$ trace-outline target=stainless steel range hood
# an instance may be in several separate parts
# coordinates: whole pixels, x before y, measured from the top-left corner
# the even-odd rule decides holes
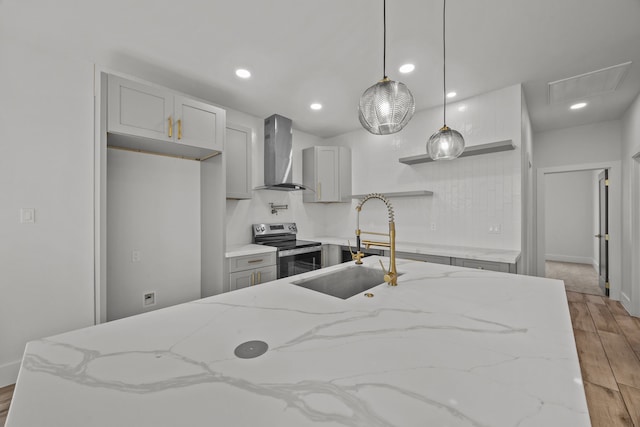
[[[285,191],[305,190],[308,188],[300,184],[292,183],[292,121],[285,117],[275,114],[265,119],[264,136],[264,179],[265,185],[255,189],[265,189]]]

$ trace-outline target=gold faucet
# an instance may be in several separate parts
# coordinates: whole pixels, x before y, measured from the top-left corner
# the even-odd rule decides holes
[[[352,254],[352,258],[356,260],[356,264],[362,264],[361,258],[365,255],[361,251],[361,244],[364,244],[367,249],[373,246],[387,247],[390,248],[390,263],[388,271],[380,261],[384,274],[384,281],[391,286],[397,286],[397,272],[395,255],[395,226],[393,209],[388,199],[381,194],[377,193],[372,193],[365,196],[359,203],[356,208],[357,214],[357,227],[356,231],[357,245],[357,254]],[[383,201],[388,209],[389,225],[389,234],[383,233],[361,231],[359,225],[359,216],[365,201],[375,198]],[[384,242],[369,240],[361,240],[361,234],[388,236],[390,242]]]

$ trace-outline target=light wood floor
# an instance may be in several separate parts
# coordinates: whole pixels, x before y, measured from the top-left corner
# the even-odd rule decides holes
[[[591,420],[593,427],[617,427],[621,426],[640,427],[640,318],[631,317],[618,302],[600,296],[567,291],[568,301]],[[4,426],[14,386],[0,388],[0,427]]]
[[[0,388],[0,426],[4,426],[6,420],[7,414],[13,393],[14,385],[11,385],[6,387]]]
[[[629,426],[640,427],[640,318],[630,317],[620,303],[601,296],[585,294],[567,291],[569,306],[591,420],[593,427],[608,427]]]

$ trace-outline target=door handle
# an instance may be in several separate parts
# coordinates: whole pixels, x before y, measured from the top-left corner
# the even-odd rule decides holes
[[[600,238],[604,237],[603,236],[602,234],[597,234],[593,237]]]
[[[169,117],[168,120],[168,137],[172,137],[173,133],[173,122],[172,117]]]

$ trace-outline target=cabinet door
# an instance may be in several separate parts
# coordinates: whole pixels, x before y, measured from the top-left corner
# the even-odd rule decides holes
[[[227,197],[229,199],[252,199],[252,176],[251,172],[252,162],[251,150],[252,138],[252,130],[248,128],[227,123],[226,130],[225,152]]]
[[[229,274],[229,291],[231,291],[251,286],[256,284],[256,275],[255,270],[244,270],[246,271],[235,272]]]
[[[274,264],[272,266],[260,268],[261,269],[255,269],[255,284],[259,284],[269,282],[277,279],[277,268]]]
[[[470,268],[475,268],[475,269],[496,271],[503,272],[509,272],[509,264],[505,263],[487,261],[455,258],[454,265]]]
[[[108,80],[108,122],[107,131],[111,132],[148,138],[164,141],[173,141],[172,130],[169,124],[175,124],[173,114],[173,95],[164,89],[155,87],[124,79],[110,74]]]
[[[217,107],[184,96],[176,95],[175,100],[176,130],[175,137],[176,142],[185,145],[211,150],[222,151],[224,143],[225,111]]]
[[[245,270],[260,268],[277,264],[276,255],[275,250],[274,252],[264,253],[261,254],[232,257],[228,258],[228,266],[229,272],[235,272]]]
[[[316,194],[318,202],[333,202],[340,201],[339,186],[339,147],[316,147],[316,179],[317,183],[316,190]]]

